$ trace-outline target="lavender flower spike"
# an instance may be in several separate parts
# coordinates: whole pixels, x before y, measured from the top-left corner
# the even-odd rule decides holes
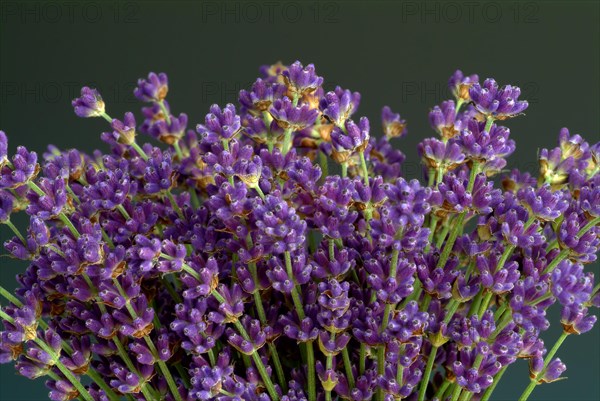
[[[500,88],[494,79],[489,78],[484,81],[483,86],[476,82],[469,90],[469,94],[477,111],[487,117],[491,117],[497,120],[504,120],[521,114],[528,106],[528,101],[517,100],[522,92],[519,87],[508,85]]]
[[[81,90],[81,96],[73,100],[72,103],[76,115],[83,118],[92,117],[99,117],[105,115],[105,104],[99,92],[95,89],[84,87]]]

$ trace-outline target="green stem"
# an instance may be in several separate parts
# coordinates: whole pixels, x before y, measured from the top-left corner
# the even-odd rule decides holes
[[[440,232],[435,245],[436,245],[436,248],[440,249],[450,229],[450,225],[446,223],[447,224],[443,224],[441,232]]]
[[[453,224],[453,227],[447,240],[437,265],[438,268],[444,268],[452,250],[455,241],[462,227],[463,222],[467,212],[463,212],[459,214],[456,220]]]
[[[142,148],[135,142],[134,141],[131,145],[134,149],[140,156],[144,161],[146,161],[150,158],[148,156]]]
[[[436,392],[433,398],[434,399],[442,400],[442,396],[450,384],[450,380],[449,382],[447,379],[445,379],[440,386]]]
[[[530,395],[538,384],[539,379],[544,375],[547,368],[552,359],[558,350],[569,334],[569,333],[563,331],[560,336],[557,340],[553,347],[547,355],[544,361],[543,369],[537,374],[535,378],[531,379],[529,384],[520,397],[518,401],[527,401]]]
[[[131,220],[131,218],[129,214],[123,206],[124,205],[121,204],[117,205],[117,208],[122,215],[126,220]]]
[[[462,389],[461,386],[456,383],[454,383],[454,389],[452,393],[452,396],[451,401],[458,401]]]
[[[164,361],[161,360],[158,355],[159,355],[157,350],[153,342],[147,334],[143,338],[152,354],[157,362],[170,390],[174,397],[176,401],[183,401],[176,384],[172,376],[170,371]],[[113,279],[113,283],[122,297],[127,300],[127,295],[117,279]],[[139,316],[128,300],[126,303],[126,307],[129,313],[133,319],[138,319]]]
[[[10,220],[6,220],[5,223],[15,234],[20,240],[23,244],[23,245],[27,245],[27,243],[25,239],[15,225]]]
[[[75,377],[70,370],[69,370],[60,362],[59,355],[55,353],[54,349],[49,346],[40,338],[36,337],[33,340],[40,348],[48,354],[55,363],[59,370],[62,372],[66,379],[70,381],[77,390],[82,397],[87,401],[94,401],[94,399],[85,388],[81,383],[78,378]],[[13,325],[17,325],[16,324],[13,318],[0,309],[0,319],[1,319]]]
[[[172,207],[176,212],[179,217],[183,220],[185,220],[184,214],[176,202],[170,190],[169,189],[166,193]]]
[[[265,311],[262,303],[262,299],[258,290],[259,283],[256,264],[253,262],[248,265],[255,284],[256,288],[253,294],[258,316],[262,325],[267,326],[267,320]],[[277,349],[273,343],[269,342],[268,347],[272,357],[277,377],[283,392],[283,393],[287,393],[287,384],[282,366]],[[248,246],[252,248],[252,241],[250,236],[248,236],[246,241]]]
[[[129,371],[135,374],[141,380],[142,378],[139,372],[133,363],[128,355],[126,350],[121,342],[116,335],[112,340],[116,346],[119,355],[126,365]],[[150,392],[147,386],[147,382],[143,382],[141,386],[141,391],[147,401],[151,401],[157,398],[154,394]]]
[[[319,163],[322,171],[322,175],[323,177],[327,177],[328,175],[328,158],[326,154],[320,151],[319,154]]]
[[[344,347],[342,351],[342,354],[345,370],[349,388],[352,389],[354,388],[355,384],[354,376],[352,370],[352,366],[349,355],[348,348],[349,347]]]
[[[69,230],[75,238],[79,238],[80,234],[68,217],[63,213],[60,213],[59,216],[58,216],[63,223]]]
[[[420,387],[418,401],[424,401],[425,399],[426,392],[429,382],[429,380],[437,353],[438,347],[432,346],[430,354],[428,358],[424,375],[421,380],[421,385]]]
[[[455,109],[455,113],[458,114],[460,109],[464,103],[464,99],[460,98],[458,98],[456,104]]]
[[[285,156],[290,150],[292,146],[292,130],[291,128],[287,128],[284,132],[284,139],[282,147],[282,154]]]
[[[359,355],[359,376],[363,375],[366,368],[366,345],[363,343],[360,344]]]
[[[108,385],[104,381],[100,375],[90,366],[87,371],[86,374],[104,391],[111,401],[118,401],[118,397]],[[1,295],[14,305],[18,307],[22,307],[23,303],[11,293],[1,286],[0,287],[0,295]],[[62,347],[67,353],[71,354],[73,350],[69,344],[64,340],[62,340]],[[46,323],[43,319],[39,319],[38,322],[39,326],[44,330],[48,327]]]
[[[494,118],[492,116],[488,116],[487,119],[486,124],[484,130],[484,131],[489,133],[489,132],[494,121]]]
[[[87,401],[94,401],[94,399],[89,393],[86,388],[82,385],[78,378],[73,375],[73,373],[60,362],[59,357],[52,348],[39,338],[35,338],[34,342],[43,350],[54,360],[55,364],[61,372],[73,385],[77,390],[82,397]]]
[[[362,165],[364,183],[367,188],[369,187],[369,177],[368,170],[365,157],[364,154],[365,153],[363,150],[361,153],[360,151],[361,167]]]
[[[181,148],[179,144],[179,139],[178,139],[173,142],[173,146],[175,150],[177,156],[180,161],[184,158]]]
[[[481,303],[478,313],[478,317],[481,319],[483,315],[487,309],[492,298],[494,294],[492,291],[488,290]]]
[[[278,401],[279,399],[278,395],[267,371],[264,365],[262,360],[259,355],[255,350],[251,356],[262,378],[265,385],[270,396],[273,401]],[[246,331],[244,327],[239,320],[235,320],[234,324],[240,334],[246,341],[250,341],[250,338]],[[226,302],[219,294],[220,301],[218,297],[219,302]],[[218,293],[215,291],[213,291],[213,295]]]
[[[316,401],[316,377],[314,353],[314,349],[312,341],[306,342],[307,360],[308,382],[309,393],[308,395],[309,401]],[[292,299],[300,321],[302,321],[305,317],[304,311],[297,288],[297,284],[295,284],[291,291]],[[295,282],[291,262],[291,256],[288,250],[284,253],[287,275]]]
[[[110,124],[112,124],[112,118],[105,112],[104,111],[101,115],[101,117],[102,117]]]
[[[326,370],[330,370],[332,369],[332,365],[333,355],[329,353],[326,357],[326,367],[325,365]],[[327,389],[325,391],[325,395],[326,401],[331,401],[331,390]],[[331,334],[331,340],[335,342],[335,332],[334,332],[332,333]]]
[[[342,178],[348,177],[347,176],[347,171],[348,167],[347,162],[342,162],[341,164],[341,168]]]

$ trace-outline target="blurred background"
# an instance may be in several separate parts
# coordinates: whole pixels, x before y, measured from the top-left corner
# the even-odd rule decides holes
[[[371,119],[372,135],[378,135],[381,106],[388,105],[408,121],[409,134],[400,145],[407,157],[405,176],[420,178],[416,143],[432,134],[426,115],[432,106],[451,96],[446,88],[449,75],[458,68],[467,74],[478,73],[481,79],[492,76],[501,84],[517,84],[530,104],[527,115],[507,122],[518,145],[508,165],[537,173],[536,155],[539,148],[556,146],[559,129],[565,126],[592,142],[600,141],[600,2],[594,1],[267,1],[19,1],[0,1],[0,128],[9,135],[11,153],[19,144],[41,153],[49,142],[61,148],[106,149],[98,136],[108,128],[103,119],[80,119],[74,115],[70,103],[84,84],[100,89],[111,116],[121,118],[126,110],[139,114],[140,106],[131,93],[137,79],[151,71],[168,73],[170,80],[169,102],[174,113],[187,112],[191,127],[202,121],[211,103],[236,102],[238,91],[254,82],[260,65],[299,60],[305,64],[315,63],[318,74],[324,77],[326,90],[338,85],[363,94],[357,115],[365,115]],[[594,331],[577,338],[569,338],[557,355],[567,364],[566,380],[538,387],[530,400],[600,400],[600,331],[597,326]],[[12,366],[0,365],[0,400],[44,400],[48,392],[42,380],[30,381],[15,374]],[[510,368],[494,394],[493,400],[515,400],[529,383],[527,363],[520,361]],[[13,290],[16,276],[25,266],[2,255],[0,259],[0,284]],[[552,310],[552,327],[543,337],[550,346],[560,334],[558,310]],[[0,226],[0,241],[5,241],[10,235],[8,228]],[[598,263],[586,267],[600,274]]]

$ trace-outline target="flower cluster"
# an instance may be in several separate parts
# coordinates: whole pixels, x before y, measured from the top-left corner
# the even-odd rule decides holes
[[[131,111],[121,120],[111,118],[99,92],[86,86],[73,104],[77,117],[103,117],[110,126],[101,136],[110,151],[90,154],[52,147],[41,157],[22,146],[11,152],[6,135],[0,131],[0,224],[15,234],[3,244],[11,256],[28,262],[14,294],[1,288],[0,363],[14,363],[18,373],[31,379],[46,376],[51,400],[115,401],[119,400],[318,401],[467,400],[488,399],[505,370],[519,358],[529,361],[531,381],[520,400],[526,400],[537,385],[558,380],[566,367],[555,354],[565,338],[592,330],[596,320],[591,309],[600,307],[600,289],[587,265],[596,260],[600,239],[600,143],[592,144],[563,128],[556,148],[539,151],[539,178],[514,169],[495,182],[516,146],[503,122],[524,113],[528,106],[517,87],[454,72],[448,83],[454,98],[432,108],[428,119],[439,136],[425,139],[418,146],[427,183],[402,177],[403,156],[394,142],[407,134],[407,122],[387,106],[382,109],[381,136],[366,117],[357,116],[361,95],[339,87],[327,93],[313,65],[265,66],[251,88],[240,92],[239,105],[213,105],[196,129],[188,129],[188,116],[170,113],[167,75],[153,73],[138,82],[134,95],[145,104],[139,126]],[[554,347],[547,347],[541,336],[550,324],[546,312],[554,303],[560,307],[563,333]],[[30,222],[22,229],[11,222],[17,213],[27,213]]]

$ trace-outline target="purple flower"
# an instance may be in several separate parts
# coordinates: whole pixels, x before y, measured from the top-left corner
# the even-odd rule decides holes
[[[248,109],[252,109],[261,112],[268,110],[275,99],[280,99],[285,95],[287,88],[283,85],[275,83],[270,83],[262,79],[258,78],[252,86],[251,91],[241,90],[239,94],[239,103]]]
[[[448,86],[453,95],[457,100],[460,99],[467,101],[470,99],[469,90],[473,84],[478,83],[479,79],[478,75],[474,74],[469,76],[465,76],[461,70],[456,70],[453,75],[449,79]]]
[[[349,235],[354,231],[353,225],[359,214],[348,207],[352,201],[355,189],[352,180],[335,176],[328,176],[325,181],[317,190],[311,209],[306,208],[301,210],[304,212],[312,211],[310,223],[319,229],[327,238],[342,238]]]
[[[506,164],[504,158],[513,153],[515,149],[515,142],[509,138],[510,132],[508,128],[494,124],[490,127],[489,132],[484,130],[485,123],[473,119],[468,122],[468,126],[460,133],[457,142],[462,148],[467,157],[480,162],[497,161],[496,169],[502,169]]]
[[[442,102],[441,106],[436,106],[429,112],[429,120],[431,127],[439,133],[441,137],[447,140],[455,137],[462,130],[462,121],[456,119],[456,113],[454,101],[450,100]]]
[[[162,152],[155,147],[156,151],[151,154],[144,171],[144,182],[143,189],[146,194],[154,194],[163,191],[167,191],[175,184],[175,173],[173,170],[171,156],[168,152]]]
[[[12,158],[12,166],[9,166],[8,163],[0,164],[0,189],[16,189],[31,180],[37,175],[39,167],[37,163],[37,152],[29,152],[25,147],[19,146],[16,152]]]
[[[263,204],[258,204],[254,207],[253,214],[258,230],[256,237],[256,241],[275,254],[280,254],[287,251],[292,252],[304,246],[306,226],[306,222],[300,219],[294,208],[291,207],[281,198],[279,193],[274,193],[266,196],[265,200]]]
[[[433,296],[440,299],[446,299],[451,297],[452,285],[455,279],[458,275],[456,268],[458,265],[458,260],[454,257],[449,258],[444,267],[437,267],[439,258],[439,254],[435,253],[430,253],[425,255],[419,254],[415,255],[415,259],[417,270],[417,274],[422,283],[424,291]]]
[[[562,248],[568,248],[571,258],[582,263],[589,263],[595,261],[597,257],[596,254],[600,245],[600,239],[597,234],[599,228],[592,228],[580,237],[579,232],[588,221],[585,217],[575,212],[571,212],[566,214],[558,230],[558,240]]]
[[[573,304],[575,305],[563,307],[561,314],[561,323],[565,332],[572,334],[582,334],[591,330],[597,321],[597,317],[594,315],[588,314],[588,308],[582,305]]]
[[[168,91],[168,76],[164,73],[155,74],[157,73],[149,72],[147,79],[139,79],[137,86],[134,90],[135,97],[144,102],[160,102],[166,98]]]
[[[316,75],[314,65],[310,64],[305,67],[298,61],[297,61],[292,64],[287,69],[282,72],[283,77],[286,84],[293,92],[301,96],[315,91],[323,82],[323,78]]]
[[[148,127],[148,133],[155,138],[164,143],[171,145],[181,139],[185,133],[187,128],[188,118],[186,114],[182,113],[178,117],[172,116],[169,117],[170,121],[164,120],[158,120]]]
[[[521,91],[519,87],[508,85],[500,88],[494,79],[489,78],[484,81],[483,86],[476,82],[469,90],[469,94],[477,111],[487,116],[489,116],[497,120],[502,120],[516,116],[522,113],[528,106],[528,101],[518,101]]]
[[[107,132],[102,134],[102,139],[106,142],[110,144],[117,143],[121,144],[130,145],[135,142],[136,130],[136,122],[133,113],[127,112],[124,117],[122,121],[117,119],[113,119],[111,125],[114,131],[111,133]]]
[[[0,168],[2,168],[8,161],[8,140],[6,135],[5,132],[0,130]]]
[[[497,294],[502,294],[511,291],[514,287],[514,285],[520,277],[520,274],[518,270],[518,263],[514,261],[506,263],[499,269],[498,263],[500,260],[501,253],[497,252],[495,253],[491,253],[487,256],[482,255],[478,255],[476,261],[476,266],[480,273],[481,281],[482,286]]]
[[[236,114],[236,110],[234,104],[228,104],[222,109],[217,105],[215,104],[210,107],[210,112],[205,116],[205,125],[199,124],[197,126],[197,131],[201,136],[201,140],[209,144],[210,144],[224,140],[229,140],[235,136],[240,131],[241,127],[240,116]]]
[[[344,90],[338,86],[334,91],[327,92],[320,102],[320,108],[325,116],[334,123],[337,127],[343,127],[345,123],[357,109],[360,102],[361,95],[357,92],[352,92],[349,90]]]
[[[591,184],[590,186],[586,186],[580,189],[579,193],[581,204],[581,208],[590,215],[594,217],[600,217],[600,185]]]
[[[269,111],[271,115],[280,127],[284,129],[289,129],[293,131],[299,131],[314,123],[318,115],[318,111],[309,107],[309,105],[305,104],[294,106],[292,101],[287,96],[274,101]]]
[[[370,128],[368,119],[362,116],[357,124],[351,119],[345,121],[344,126],[344,130],[338,127],[334,128],[331,134],[332,146],[332,158],[338,162],[341,163],[347,162],[351,155],[355,152],[363,152],[367,146],[370,136],[369,132]]]
[[[560,380],[560,377],[565,370],[566,372],[566,365],[558,358],[554,358],[548,365],[545,372],[540,380],[545,383],[550,383],[554,381]]]
[[[76,115],[83,118],[92,117],[99,117],[105,115],[105,104],[100,94],[96,89],[92,89],[88,87],[83,87],[81,90],[81,96],[73,100],[72,103]]]
[[[465,161],[465,155],[462,153],[459,145],[455,143],[445,143],[433,138],[428,138],[419,143],[418,148],[419,153],[426,167],[437,170],[440,169],[444,171],[454,170]]]
[[[548,184],[536,189],[529,187],[522,188],[518,191],[517,196],[522,203],[527,207],[536,218],[542,221],[554,221],[565,212],[569,205],[569,203],[562,191],[557,191],[553,192]]]
[[[64,180],[61,178],[54,180],[43,178],[38,183],[39,188],[44,192],[43,196],[34,191],[31,191],[26,195],[30,203],[27,210],[30,215],[35,215],[45,220],[53,218],[59,215],[63,210],[67,203],[67,195]]]
[[[392,181],[401,175],[401,166],[406,156],[399,150],[394,148],[387,137],[383,137],[377,140],[372,136],[365,155],[373,167],[374,174],[380,176],[387,181]]]
[[[13,210],[14,204],[15,199],[9,192],[4,190],[0,190],[0,224],[4,223],[8,221]]]
[[[568,260],[563,260],[552,273],[552,293],[563,306],[581,305],[589,300],[592,292],[593,282],[593,273],[584,274],[583,265],[577,263],[573,263]]]
[[[386,138],[390,139],[404,136],[408,133],[407,129],[407,125],[405,121],[401,117],[399,113],[393,113],[389,106],[384,106],[382,109],[381,115],[383,130]]]

